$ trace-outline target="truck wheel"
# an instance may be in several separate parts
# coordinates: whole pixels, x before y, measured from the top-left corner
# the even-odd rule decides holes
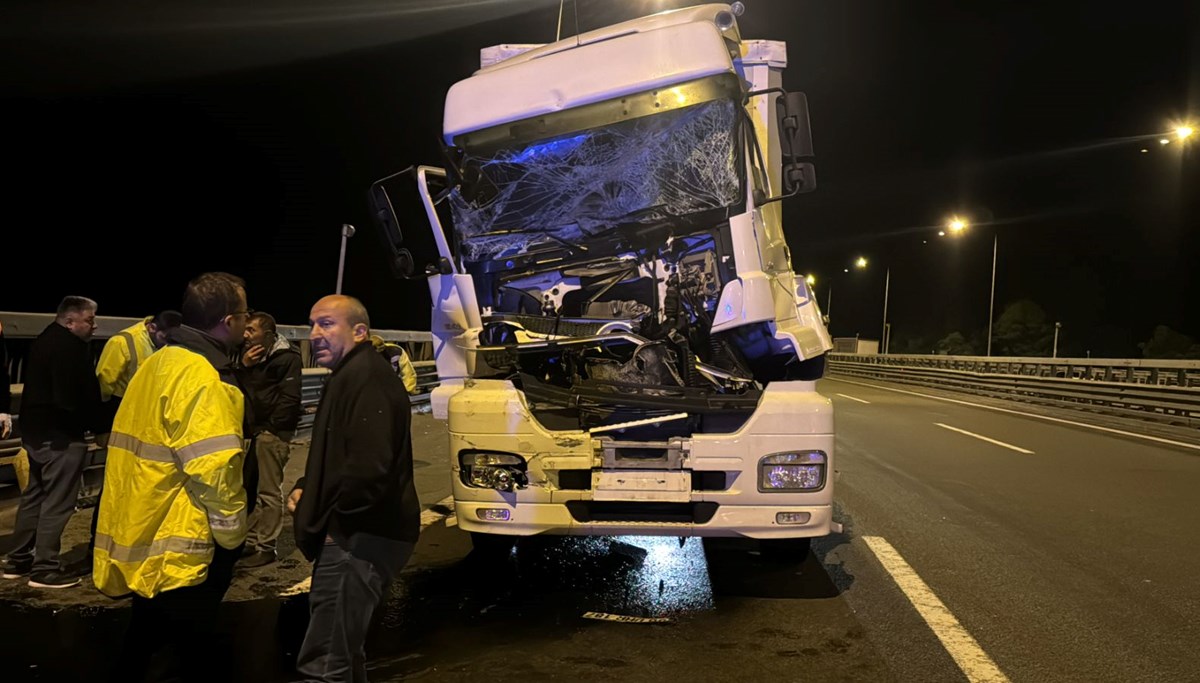
[[[803,562],[809,554],[811,538],[776,539],[764,539],[760,541],[760,551],[763,556],[773,561],[795,563]]]
[[[480,532],[471,532],[471,536],[474,553],[479,557],[501,559],[506,558],[511,554],[517,540],[517,536],[484,533]]]

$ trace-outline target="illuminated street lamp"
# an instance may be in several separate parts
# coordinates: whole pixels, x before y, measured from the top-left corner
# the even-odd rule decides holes
[[[883,310],[883,324],[880,341],[880,354],[887,355],[889,343],[888,334],[889,326],[887,320],[888,303],[890,288],[890,267],[886,270],[885,279],[885,286]],[[868,261],[865,257],[859,256],[854,263],[855,268],[862,270],[868,266]]]
[[[805,277],[805,281],[810,287],[815,286],[816,282],[815,275],[809,274]]]
[[[998,245],[998,235],[994,235],[993,258],[989,304],[989,318],[988,327],[987,350],[986,355],[990,357],[992,344],[992,334],[994,311],[994,301]],[[966,222],[956,217],[948,223],[948,227],[953,235],[963,235],[967,226]],[[959,223],[960,227],[956,229],[954,225]]]
[[[830,316],[832,308],[832,277],[829,286],[827,296],[827,305],[825,309],[825,314],[827,318]],[[868,266],[868,261],[865,257],[859,256],[853,264],[856,269],[864,269]],[[809,274],[805,280],[811,285],[815,284],[815,277]],[[850,268],[844,268],[843,273],[850,273]]]
[[[1182,141],[1191,137],[1195,131],[1193,127],[1189,125],[1180,125],[1175,128],[1174,132],[1178,139]]]

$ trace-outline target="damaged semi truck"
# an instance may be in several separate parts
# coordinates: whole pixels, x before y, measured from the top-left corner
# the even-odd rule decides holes
[[[783,42],[741,39],[737,23],[742,6],[710,4],[656,14],[541,46],[503,45],[482,50],[482,69],[449,89],[444,116],[445,168],[414,167],[373,184],[371,197],[398,272],[428,279],[432,300],[431,326],[440,385],[431,396],[433,415],[448,422],[457,522],[481,548],[509,549],[517,537],[540,534],[741,537],[759,539],[765,551],[803,557],[810,539],[831,531],[834,446],[832,403],[815,391],[831,341],[809,285],[793,273],[778,200],[815,189],[806,99],[781,89],[786,52]],[[399,225],[397,204],[418,199],[428,226]],[[414,256],[404,238],[431,229],[430,254]]]

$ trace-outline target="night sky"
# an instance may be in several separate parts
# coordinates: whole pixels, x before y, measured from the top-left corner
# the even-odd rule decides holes
[[[996,316],[1008,302],[1031,298],[1063,325],[1062,355],[1134,356],[1157,324],[1200,338],[1200,143],[1159,145],[1173,121],[1200,117],[1200,2],[1125,2],[1118,13],[1093,2],[967,3],[936,0],[749,0],[740,23],[744,37],[786,40],[790,62],[784,85],[809,94],[819,178],[818,192],[785,201],[785,220],[796,271],[815,273],[822,306],[832,282],[834,335],[880,335],[885,269],[891,269],[892,351],[923,348],[950,332],[978,333],[986,327],[993,236],[999,235]],[[370,181],[414,163],[439,164],[438,140],[445,89],[477,68],[479,47],[500,43],[549,42],[554,36],[558,2],[425,2],[353,3],[271,0],[252,4],[211,2],[74,4],[19,2],[0,8],[0,114],[5,122],[1,310],[49,311],[65,293],[97,298],[102,315],[135,316],[177,306],[185,281],[204,270],[227,270],[247,278],[250,304],[290,324],[302,324],[313,301],[334,289],[341,223],[353,223],[360,232],[350,241],[345,290],[364,299],[378,328],[427,329],[429,317],[426,284],[392,280],[365,202]],[[683,2],[579,0],[578,26],[583,31]],[[962,239],[937,238],[940,224],[955,213],[974,224]],[[842,273],[860,253],[871,261],[867,270]],[[576,21],[568,1],[562,31],[572,35]]]

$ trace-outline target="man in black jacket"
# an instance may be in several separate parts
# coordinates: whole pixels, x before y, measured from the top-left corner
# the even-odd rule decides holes
[[[286,338],[278,335],[274,318],[267,313],[255,312],[249,316],[245,329],[241,376],[246,395],[252,407],[253,450],[257,459],[258,473],[257,505],[251,518],[244,556],[238,565],[242,567],[259,567],[276,562],[276,542],[282,529],[284,508],[283,475],[290,451],[290,444],[301,415],[302,364],[299,352]]]
[[[364,643],[373,612],[385,594],[387,585],[409,559],[419,534],[420,507],[414,486],[410,431],[411,417],[408,394],[389,363],[373,349],[369,339],[369,321],[365,308],[354,298],[338,295],[321,298],[310,312],[312,350],[317,364],[332,370],[315,417],[312,441],[305,474],[287,501],[295,516],[294,527],[298,549],[315,562],[310,595],[310,624],[298,656],[297,669],[306,681],[366,681]]]
[[[37,588],[65,588],[80,584],[80,579],[64,573],[59,558],[61,535],[74,510],[87,450],[84,432],[103,433],[111,427],[104,425],[100,391],[88,342],[95,331],[96,301],[82,297],[68,296],[59,305],[55,319],[31,345],[22,398],[20,421],[23,445],[28,455],[30,470],[29,483],[22,495],[14,532],[15,548],[9,555],[3,571],[4,579],[29,578],[28,585]]]

